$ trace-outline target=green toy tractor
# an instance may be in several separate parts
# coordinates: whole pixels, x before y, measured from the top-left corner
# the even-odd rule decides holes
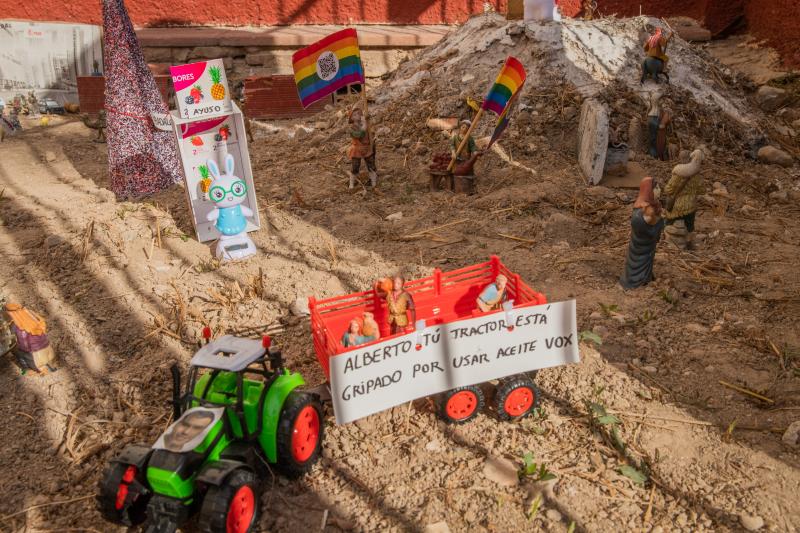
[[[198,526],[206,533],[245,533],[255,530],[258,519],[261,475],[272,465],[287,476],[294,477],[305,473],[319,458],[323,436],[322,409],[317,396],[296,390],[305,383],[301,375],[284,369],[280,350],[269,346],[269,337],[262,342],[226,335],[203,346],[192,358],[185,394],[180,393],[180,373],[175,365],[172,369],[174,422],[152,446],[129,445],[109,464],[99,484],[98,504],[102,515],[109,521],[129,526],[147,523],[147,533],[172,533],[199,511]]]

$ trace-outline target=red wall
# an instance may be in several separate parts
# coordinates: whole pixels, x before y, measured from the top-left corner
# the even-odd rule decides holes
[[[766,39],[769,44],[779,50],[785,63],[791,66],[800,67],[800,26],[800,0],[752,0],[747,3],[745,11],[748,27],[751,33],[761,38]]]
[[[484,0],[169,0],[129,0],[126,4],[134,24],[140,26],[195,25],[261,26],[266,25],[309,24],[387,23],[402,24],[447,24],[465,21],[471,14],[483,12]],[[0,0],[0,18],[42,20],[53,20],[101,24],[101,5],[99,1],[27,0]],[[505,12],[508,0],[489,0],[496,10]]]

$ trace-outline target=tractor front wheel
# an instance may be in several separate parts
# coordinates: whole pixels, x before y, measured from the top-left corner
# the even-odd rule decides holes
[[[448,423],[463,424],[477,416],[484,406],[484,396],[482,391],[479,386],[475,385],[459,387],[440,394],[437,398],[437,411],[440,417]]]
[[[323,422],[321,405],[314,395],[306,393],[294,391],[288,395],[281,412],[277,432],[277,467],[286,475],[290,477],[297,477],[308,471],[319,458],[323,439]]]
[[[139,525],[145,521],[147,505],[151,495],[145,486],[139,480],[140,474],[136,466],[122,463],[113,462],[108,465],[99,482],[99,491],[97,497],[98,507],[101,514],[108,521],[127,526]]]
[[[260,504],[260,493],[258,479],[251,471],[239,469],[231,473],[220,486],[211,486],[204,497],[200,513],[199,523],[203,531],[207,533],[250,533],[256,530]]]
[[[496,391],[495,402],[495,408],[500,419],[507,421],[521,418],[528,415],[531,411],[539,405],[540,395],[539,391],[530,378],[523,375],[519,375],[502,380],[498,386]]]

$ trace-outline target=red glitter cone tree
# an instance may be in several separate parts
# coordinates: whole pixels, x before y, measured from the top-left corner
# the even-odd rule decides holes
[[[107,119],[107,139],[110,182],[111,189],[119,199],[141,198],[167,188],[182,179],[181,163],[173,132],[155,129],[150,113],[168,113],[168,109],[162,98],[152,74],[146,64],[137,38],[123,0],[103,0],[105,84]]]

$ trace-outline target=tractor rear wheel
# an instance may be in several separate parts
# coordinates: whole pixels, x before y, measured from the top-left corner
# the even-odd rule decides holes
[[[290,477],[297,477],[308,471],[319,458],[323,439],[323,421],[321,405],[314,395],[301,392],[293,391],[288,396],[281,411],[277,433],[277,466],[280,471]]]
[[[99,483],[99,491],[97,497],[98,507],[101,514],[108,521],[128,526],[139,525],[145,521],[147,505],[151,495],[147,488],[136,478],[140,478],[139,471],[136,466],[112,461],[106,468]]]
[[[516,375],[501,381],[497,387],[495,399],[495,408],[500,419],[507,421],[521,418],[528,415],[534,408],[538,407],[540,399],[540,394],[538,389],[529,377],[522,375]]]
[[[439,416],[448,423],[463,424],[477,416],[484,406],[484,396],[482,391],[478,385],[470,385],[453,389],[440,394],[437,398],[437,411]]]
[[[204,497],[200,513],[199,524],[203,531],[207,533],[250,533],[256,531],[260,505],[260,491],[258,479],[254,473],[244,469],[239,469],[232,472],[221,485],[210,487]]]

